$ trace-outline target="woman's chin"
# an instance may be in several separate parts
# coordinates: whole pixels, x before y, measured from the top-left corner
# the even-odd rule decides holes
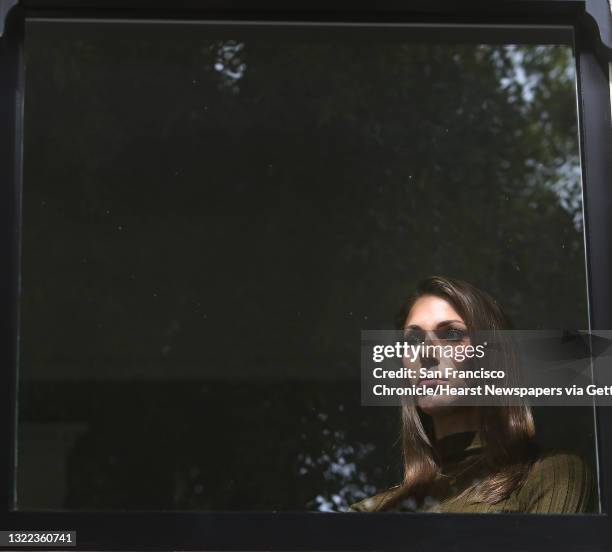
[[[448,396],[438,396],[434,397],[421,397],[417,402],[417,406],[426,414],[430,416],[434,416],[442,414],[446,415],[450,414],[449,409],[453,409],[459,406],[457,403],[456,397]]]

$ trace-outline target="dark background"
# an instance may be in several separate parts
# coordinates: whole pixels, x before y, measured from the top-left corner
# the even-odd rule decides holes
[[[400,481],[399,414],[396,408],[360,407],[359,372],[360,330],[392,328],[396,309],[423,276],[441,274],[463,278],[489,291],[508,311],[517,329],[588,327],[574,69],[570,46],[503,46],[415,41],[408,32],[388,32],[230,27],[178,24],[29,23],[26,27],[26,112],[19,396],[18,508],[88,509],[335,510]],[[544,445],[572,448],[594,459],[592,410],[576,407],[538,410],[538,430]]]

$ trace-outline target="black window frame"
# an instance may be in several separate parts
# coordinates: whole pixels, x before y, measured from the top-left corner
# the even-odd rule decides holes
[[[78,550],[403,550],[540,551],[567,550],[612,551],[612,408],[596,407],[601,514],[561,515],[505,514],[445,514],[269,512],[129,512],[17,511],[13,509],[15,478],[17,350],[19,319],[20,199],[22,162],[24,70],[23,53],[24,26],[26,17],[109,19],[189,19],[226,21],[417,23],[471,25],[529,25],[531,34],[545,33],[549,25],[569,25],[574,29],[577,73],[590,323],[594,330],[612,330],[612,182],[612,132],[609,69],[612,58],[612,20],[608,0],[508,0],[501,2],[431,0],[413,1],[382,0],[376,3],[359,0],[346,5],[339,1],[209,0],[171,3],[155,0],[0,0],[0,259],[0,423],[0,530],[76,530]]]

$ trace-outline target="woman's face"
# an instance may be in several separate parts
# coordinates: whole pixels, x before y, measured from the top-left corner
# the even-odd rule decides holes
[[[445,346],[470,345],[468,330],[464,320],[449,302],[440,297],[432,295],[426,295],[419,298],[411,308],[404,323],[404,334],[407,342],[411,344],[438,345]],[[445,374],[445,368],[460,370],[466,368],[469,361],[458,362],[453,358],[445,358],[435,354],[425,355],[419,355],[413,363],[408,358],[404,358],[404,367],[415,369],[418,377],[410,383],[420,386],[448,385],[454,387],[467,387],[467,382],[463,379],[456,378]],[[445,408],[444,414],[448,414],[448,408],[457,402],[458,396],[442,395],[418,397],[417,404],[426,414],[433,415],[440,413],[438,409]]]

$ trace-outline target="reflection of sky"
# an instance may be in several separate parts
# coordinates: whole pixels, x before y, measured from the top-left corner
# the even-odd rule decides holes
[[[552,48],[558,48],[558,46],[527,46],[507,45],[502,48],[506,54],[505,58],[510,61],[513,74],[509,76],[502,77],[500,81],[503,89],[515,84],[520,87],[523,100],[527,102],[532,102],[534,98],[534,91],[541,79],[542,75],[538,73],[528,74],[524,67],[525,63],[525,53],[527,48],[536,55],[543,53]],[[556,74],[552,75],[555,78],[567,81],[575,81],[575,69],[573,61],[564,67],[556,67]],[[502,56],[496,56],[496,60],[498,64],[498,68],[503,69],[503,61]],[[568,50],[570,47],[561,47]]]
[[[535,91],[542,79],[542,74],[535,72],[528,73],[525,68],[526,54],[527,50],[532,56],[545,55],[553,48],[561,48],[557,46],[527,46],[507,45],[502,48],[506,56],[499,54],[493,57],[501,73],[505,72],[507,76],[501,76],[500,83],[503,89],[514,88],[519,90],[526,109],[530,108],[535,98]],[[581,184],[581,169],[578,151],[574,152],[565,152],[568,158],[559,158],[555,171],[556,179],[552,180],[547,176],[544,184],[554,191],[559,198],[560,205],[572,215],[576,229],[581,231],[583,222]],[[564,66],[560,65],[554,68],[551,77],[558,80],[572,83],[572,89],[575,89],[575,66],[573,56],[567,55],[568,63]],[[536,174],[543,169],[550,169],[541,165],[531,159],[526,162],[532,166]],[[510,72],[504,62],[510,61]],[[569,47],[560,46],[569,54]]]
[[[578,230],[582,230],[583,215],[582,211],[581,178],[581,169],[579,159],[576,157],[564,162],[558,170],[558,180],[550,185],[559,197],[560,203],[562,207],[571,213],[573,213],[575,226]]]
[[[503,88],[507,88],[513,85],[517,85],[520,89],[523,100],[527,102],[532,102],[534,98],[534,90],[540,79],[540,75],[533,74],[528,75],[524,67],[524,59],[525,55],[524,50],[519,47],[512,45],[508,45],[503,48],[507,55],[506,59],[511,60],[513,74],[509,76],[501,78],[500,82]],[[503,61],[500,55],[497,57],[498,67],[501,69],[503,65]]]
[[[214,64],[214,69],[224,77],[225,84],[231,87],[235,82],[243,77],[246,71],[246,63],[240,59],[240,53],[244,48],[244,43],[235,41],[226,41],[221,43],[217,51],[216,60]]]

